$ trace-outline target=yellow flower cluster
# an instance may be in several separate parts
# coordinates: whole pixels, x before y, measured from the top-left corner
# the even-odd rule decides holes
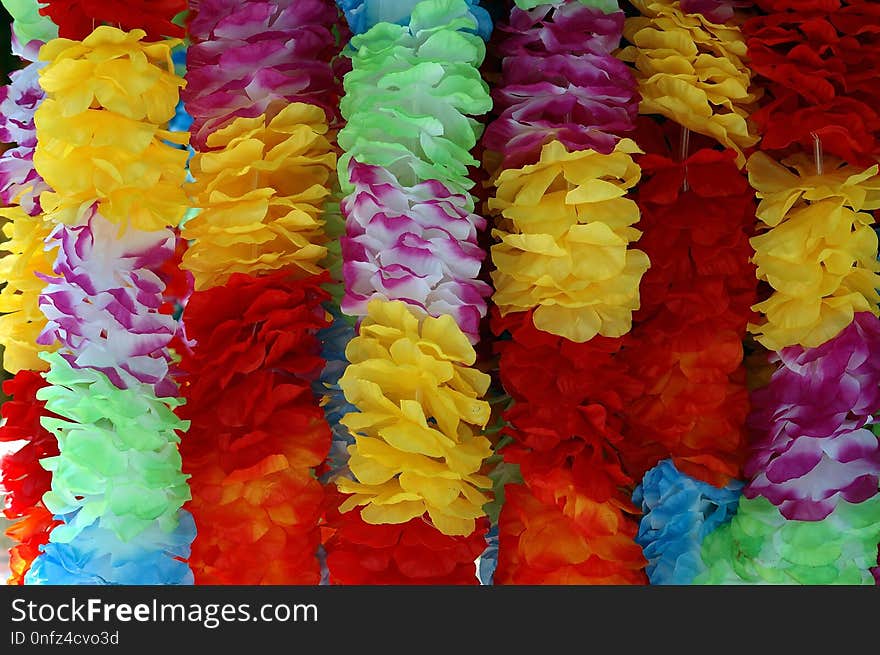
[[[585,342],[597,335],[618,337],[630,331],[633,311],[639,308],[639,283],[650,263],[645,252],[627,247],[642,235],[633,226],[640,218],[638,206],[624,195],[640,180],[640,169],[630,155],[641,152],[632,140],[622,139],[611,154],[604,155],[591,150],[568,152],[558,140],[545,145],[536,164],[503,171],[496,180],[497,193],[489,202],[489,210],[503,214],[492,234],[500,241],[492,247],[492,257],[496,270],[491,274],[496,288],[494,300],[503,314],[534,309],[533,320],[537,328],[577,342]]]
[[[21,370],[44,370],[48,369],[47,363],[38,357],[38,352],[54,350],[56,346],[48,347],[38,345],[35,341],[47,322],[38,305],[38,297],[46,284],[36,274],[52,274],[52,257],[44,249],[44,242],[52,227],[42,215],[30,216],[18,205],[0,210],[0,215],[10,220],[3,225],[3,233],[7,239],[0,246],[5,253],[0,260],[0,277],[5,283],[0,295],[0,342],[3,346],[3,368],[14,374]]]
[[[770,228],[751,239],[759,279],[766,281],[774,290],[770,298],[752,307],[763,314],[762,322],[749,326],[758,341],[772,351],[796,344],[806,347],[816,347],[834,337],[852,321],[855,313],[869,311],[878,314],[878,240],[872,226],[874,219],[870,211],[880,208],[880,179],[877,165],[864,169],[852,167],[829,157],[825,157],[826,174],[816,175],[811,158],[801,154],[777,163],[763,153],[755,153],[748,161],[749,179],[759,198],[758,218]]]
[[[212,134],[208,140],[209,151],[196,154],[190,164],[195,181],[192,194],[200,213],[184,225],[184,237],[194,241],[184,257],[184,267],[193,272],[197,289],[221,285],[235,272],[260,273],[288,267],[298,268],[308,274],[321,272],[319,263],[325,256],[322,210],[336,168],[336,155],[327,136],[328,128],[323,110],[311,104],[292,103],[274,117],[239,118],[226,127]]]
[[[678,0],[633,0],[632,4],[644,15],[625,20],[624,36],[632,45],[620,50],[621,59],[635,64],[641,99],[640,113],[662,115],[694,131],[711,137],[738,152],[738,165],[746,163],[742,150],[758,142],[758,136],[751,134],[746,119],[759,96],[750,89],[750,71],[744,60],[748,48],[738,26],[712,23],[701,14],[687,14],[681,11]]]
[[[35,114],[38,144],[34,156],[35,168],[53,190],[41,193],[41,204],[49,220],[74,224],[87,217],[89,208],[97,202],[99,212],[110,221],[148,231],[179,223],[188,203],[182,185],[185,179],[186,151],[169,144],[185,145],[189,135],[160,129],[174,115],[183,79],[175,75],[170,49],[180,42],[173,40],[143,44],[144,30],[125,31],[101,25],[84,40],[54,39],[41,48],[40,59],[50,62],[40,73],[40,82],[47,95]]]
[[[407,303],[373,300],[357,336],[349,344],[345,353],[350,363],[339,383],[347,400],[360,410],[346,415],[341,422],[355,435],[356,443],[349,447],[349,468],[359,481],[340,479],[337,484],[341,492],[354,494],[339,507],[343,513],[363,504],[362,519],[371,524],[402,523],[427,513],[434,526],[446,535],[469,535],[475,528],[475,519],[484,515],[482,506],[490,500],[481,490],[491,488],[491,479],[478,473],[485,458],[492,454],[489,440],[477,434],[490,418],[490,405],[481,399],[490,384],[489,376],[470,367],[475,361],[475,350],[449,314],[433,319]]]

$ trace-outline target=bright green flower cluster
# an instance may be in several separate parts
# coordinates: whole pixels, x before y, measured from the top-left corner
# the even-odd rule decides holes
[[[51,365],[45,379],[51,385],[38,391],[37,398],[46,401],[46,411],[56,415],[45,417],[40,421],[58,440],[60,455],[41,460],[43,467],[53,473],[51,490],[43,496],[47,508],[55,514],[66,516],[66,523],[53,529],[52,542],[69,542],[85,528],[95,523],[114,532],[124,541],[130,540],[149,527],[156,524],[170,532],[177,526],[179,509],[190,497],[187,476],[182,473],[178,433],[188,430],[188,422],[179,419],[172,410],[185,402],[177,398],[157,398],[149,385],[141,383],[126,389],[117,388],[103,373],[91,368],[74,369],[58,352],[40,355]]]
[[[843,584],[874,584],[874,579],[869,569],[877,565],[877,551],[880,538],[880,494],[867,501],[856,504],[841,501],[833,513],[821,521],[786,520],[775,506],[762,496],[751,499],[741,497],[737,512],[730,523],[709,534],[703,543],[701,556],[708,569],[694,581],[698,584],[793,584],[816,585]]]
[[[405,187],[428,180],[439,180],[455,193],[464,193],[475,184],[468,177],[468,166],[477,166],[479,162],[469,153],[482,133],[482,125],[473,117],[486,113],[492,106],[489,90],[478,69],[485,56],[485,43],[473,32],[477,25],[464,0],[430,0],[415,6],[409,26],[381,23],[351,40],[353,69],[344,79],[346,94],[339,107],[348,124],[339,133],[338,141],[345,154],[339,159],[339,175],[345,193],[353,191],[348,179],[348,165],[351,158],[361,163],[381,166],[391,171]]]

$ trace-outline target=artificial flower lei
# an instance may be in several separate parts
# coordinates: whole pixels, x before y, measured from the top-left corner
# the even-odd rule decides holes
[[[185,337],[180,340],[182,389],[188,403],[179,412],[193,425],[182,448],[184,470],[191,475],[192,499],[190,505],[198,531],[190,561],[197,584],[317,584],[321,578],[319,525],[326,500],[324,489],[316,476],[330,449],[331,433],[315,393],[325,367],[318,333],[330,325],[323,305],[330,296],[321,286],[330,282],[321,265],[326,255],[323,214],[335,179],[336,76],[332,59],[337,51],[338,12],[330,0],[237,3],[226,0],[201,0],[189,22],[185,100],[195,152],[189,168],[194,180],[187,188],[195,212],[181,230],[188,243],[181,266],[192,275],[195,291],[186,299],[184,311]]]
[[[758,140],[748,118],[762,92],[752,83],[738,2],[699,2],[651,0],[632,3],[641,15],[627,19],[624,36],[629,43],[619,55],[633,64],[641,95],[639,128],[636,137],[647,154],[638,158],[644,174],[636,196],[642,214],[643,246],[653,264],[642,281],[642,305],[633,317],[632,344],[622,356],[645,383],[644,393],[626,407],[624,436],[620,446],[625,471],[641,481],[633,497],[643,511],[638,538],[649,561],[648,574],[652,584],[688,583],[703,569],[699,547],[708,533],[731,518],[741,487],[747,444],[746,420],[749,408],[744,345],[757,293],[754,265],[750,262],[755,202],[742,168],[749,148]],[[715,511],[708,513],[708,503],[721,502]]]
[[[627,134],[633,132],[637,108],[636,82],[624,63],[611,53],[620,45],[625,16],[616,4],[572,1],[544,3],[518,1],[500,28],[501,83],[496,93],[496,116],[484,136],[484,166],[494,193],[486,205],[494,220],[492,255],[495,313],[493,319],[501,382],[512,403],[503,416],[502,434],[512,442],[502,448],[503,466],[518,466],[523,485],[506,485],[498,526],[498,560],[494,584],[643,584],[645,561],[635,540],[637,511],[624,490],[634,482],[623,470],[617,449],[622,435],[621,411],[642,387],[627,373],[619,356],[635,310],[640,307],[640,281],[651,264],[646,253],[632,246],[640,238],[638,205],[627,196],[642,174],[633,157],[642,151]]]
[[[345,94],[339,106],[346,123],[339,134],[340,156],[338,171],[344,197],[341,207],[347,225],[341,253],[345,292],[340,309],[361,318],[358,333],[344,352],[349,363],[338,383],[352,409],[340,421],[354,435],[346,471],[335,479],[341,496],[336,514],[327,515],[333,534],[326,544],[330,583],[477,583],[473,561],[485,546],[487,491],[493,483],[480,471],[492,448],[481,432],[491,416],[485,396],[490,377],[473,368],[480,321],[486,313],[487,284],[477,278],[484,255],[477,238],[485,223],[476,213],[467,167],[477,164],[471,153],[483,128],[476,118],[491,107],[487,86],[479,72],[486,48],[477,32],[488,35],[485,11],[462,0],[382,3],[369,1],[341,4],[354,34],[349,47],[352,69],[344,78]],[[436,565],[418,561],[434,558],[436,550],[444,554]],[[383,546],[375,558],[369,547],[373,542]]]
[[[47,411],[40,424],[57,440],[58,454],[41,459],[42,466],[52,473],[50,490],[42,496],[47,509],[61,520],[24,577],[31,584],[113,583],[130,584],[184,584],[193,580],[185,560],[195,531],[190,515],[181,509],[190,494],[177,447],[186,426],[172,411],[182,402],[170,373],[168,346],[178,329],[175,320],[163,310],[164,283],[158,272],[176,249],[172,228],[183,214],[186,203],[179,186],[184,176],[185,152],[172,145],[182,141],[163,128],[174,114],[182,81],[174,75],[170,53],[175,41],[144,42],[145,32],[100,25],[84,36],[54,39],[41,48],[40,85],[45,94],[35,113],[36,145],[33,157],[35,170],[48,187],[38,196],[45,223],[52,225],[45,247],[56,252],[49,271],[40,274],[45,283],[38,302],[46,321],[36,341],[59,350],[40,355],[49,364],[45,386],[35,393]],[[72,175],[69,156],[78,163]]]

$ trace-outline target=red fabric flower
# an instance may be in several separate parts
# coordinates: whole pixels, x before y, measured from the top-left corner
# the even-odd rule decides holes
[[[35,558],[40,554],[42,545],[46,544],[49,540],[51,530],[61,522],[54,520],[52,513],[40,503],[32,508],[17,521],[7,528],[5,535],[17,543],[9,551],[9,564],[10,576],[7,584],[14,585],[23,585],[25,576]]]
[[[310,385],[323,368],[317,331],[329,324],[320,303],[329,297],[319,285],[327,281],[326,274],[296,281],[283,272],[257,278],[236,273],[225,285],[192,294],[184,314],[187,336],[195,346],[183,349],[181,391],[188,403],[179,409],[181,416],[193,422],[181,445],[184,471],[189,474],[192,500],[187,507],[194,516],[198,530],[189,561],[198,584],[317,584],[321,576],[316,552],[320,543],[319,523],[325,494],[314,473],[329,451],[331,433]]]
[[[880,117],[876,109],[880,100],[880,7],[876,3],[850,2],[844,7],[837,1],[815,2],[765,1],[760,5],[770,14],[753,17],[742,26],[746,36],[751,68],[756,74],[756,82],[767,90],[761,108],[750,116],[764,136],[760,147],[765,150],[779,150],[782,157],[791,149],[812,149],[814,134],[820,137],[824,151],[841,157],[850,163],[870,165],[880,148],[876,135],[880,128]]]
[[[681,162],[671,152],[678,149],[679,129],[673,125],[642,124],[647,155],[640,158],[643,175],[636,199],[641,210],[639,247],[646,252],[653,263],[641,282],[642,308],[634,314],[634,326],[621,356],[630,375],[644,382],[644,393],[625,405],[623,437],[618,445],[626,472],[637,479],[661,460],[670,457],[681,471],[719,486],[740,475],[746,448],[745,419],[749,410],[742,344],[758,292],[749,239],[754,225],[755,201],[745,175],[736,168],[734,152],[701,148]]]
[[[103,24],[119,27],[124,30],[142,29],[147,32],[147,40],[159,41],[166,37],[184,37],[184,28],[172,22],[173,18],[187,9],[187,0],[128,0],[124,3],[105,0],[44,0],[39,13],[49,17],[58,27],[60,37],[77,40],[82,40],[98,26]]]
[[[575,521],[556,505],[542,502],[524,485],[508,485],[505,489],[505,502],[500,516],[498,563],[494,576],[494,584],[518,584],[523,585],[546,584],[648,584],[644,569],[646,563],[640,547],[633,541],[637,531],[636,521],[624,515],[610,503],[596,503],[586,499],[580,500],[580,521]]]
[[[643,383],[631,375],[622,356],[629,340],[598,337],[581,344],[535,329],[529,313],[511,314],[502,318],[496,310],[492,316],[493,329],[503,337],[496,342],[502,383],[515,402],[504,414],[506,425],[502,432],[515,440],[502,451],[506,462],[518,464],[525,486],[506,486],[506,496],[500,519],[499,566],[494,579],[497,584],[617,584],[645,582],[642,552],[633,540],[637,525],[631,514],[637,513],[629,499],[634,481],[623,470],[617,450],[623,438],[625,407],[643,394]],[[557,540],[571,550],[559,550]]]
[[[360,517],[360,508],[339,515],[337,509],[339,502],[335,502],[326,515],[331,534],[325,543],[330,584],[357,585],[478,585],[474,561],[486,548],[485,535],[488,529],[488,519],[480,519],[474,532],[465,537],[444,535],[419,517],[402,524],[366,524]]]
[[[47,542],[52,527],[57,524],[43,504],[42,497],[51,488],[51,474],[40,465],[41,458],[59,455],[57,441],[53,435],[43,428],[40,422],[41,417],[53,415],[45,412],[45,403],[36,399],[37,391],[47,385],[41,374],[35,371],[23,370],[2,384],[4,393],[11,398],[5,402],[0,410],[4,421],[0,428],[0,442],[25,441],[18,449],[3,456],[0,460],[0,476],[5,493],[4,514],[6,518],[18,521],[8,528],[6,534],[19,544],[12,548],[10,556],[11,584],[22,584],[24,575],[39,552],[39,546]]]

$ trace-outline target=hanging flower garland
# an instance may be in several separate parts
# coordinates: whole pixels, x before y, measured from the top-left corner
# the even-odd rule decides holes
[[[43,46],[39,56],[49,64],[40,72],[40,83],[46,95],[35,115],[37,141],[33,164],[51,189],[40,194],[41,208],[56,225],[47,242],[59,249],[39,302],[47,321],[38,342],[59,344],[59,352],[40,356],[49,364],[48,385],[36,393],[51,414],[40,421],[57,438],[59,454],[41,461],[52,474],[51,490],[43,496],[49,511],[62,518],[25,577],[28,584],[116,583],[159,584],[192,582],[191,572],[184,561],[195,531],[190,517],[179,509],[190,495],[176,446],[186,426],[174,416],[176,385],[169,376],[167,346],[177,330],[172,317],[161,314],[163,283],[154,271],[174,253],[174,235],[163,227],[183,216],[184,204],[178,188],[183,179],[186,154],[166,143],[180,140],[162,127],[173,115],[181,80],[174,76],[170,53],[173,41],[145,43],[145,33],[100,26],[81,40],[59,38]],[[77,162],[77,175],[70,175],[70,161]]]
[[[852,2],[800,7],[770,0],[757,3],[768,13],[744,23],[755,71],[768,82],[765,103],[753,117],[762,129],[761,151],[749,158],[749,177],[760,201],[758,234],[752,240],[759,279],[766,282],[764,300],[754,307],[762,314],[749,328],[769,350],[774,369],[764,387],[754,392],[751,422],[753,448],[745,470],[750,478],[732,523],[709,537],[702,551],[708,571],[696,579],[702,583],[873,584],[880,530],[878,515],[878,440],[871,428],[877,408],[877,372],[868,355],[878,335],[877,240],[871,212],[877,208],[876,69],[869,61],[876,55],[879,14],[871,3]]]
[[[650,562],[648,572],[652,584],[689,584],[703,569],[699,547],[707,534],[729,519],[738,500],[746,451],[746,418],[749,406],[742,344],[755,296],[754,266],[749,263],[751,252],[748,240],[755,208],[750,187],[735,165],[735,153],[703,147],[683,161],[674,161],[662,132],[653,144],[645,134],[646,149],[651,153],[639,160],[646,174],[638,195],[644,231],[643,244],[654,264],[643,281],[643,306],[636,315],[631,346],[624,357],[645,382],[645,392],[627,407],[627,429],[620,447],[628,472],[642,480],[633,497],[643,511],[638,540]]]
[[[56,522],[41,498],[51,487],[51,474],[40,466],[40,458],[59,454],[56,441],[40,424],[41,417],[46,415],[44,404],[36,398],[36,392],[46,385],[41,372],[47,367],[37,354],[52,347],[36,343],[46,321],[39,308],[38,299],[45,282],[38,276],[51,272],[51,257],[43,248],[51,227],[41,214],[38,195],[48,188],[33,166],[33,154],[36,143],[34,113],[44,95],[36,78],[43,63],[36,61],[42,42],[57,36],[55,25],[39,15],[36,1],[3,3],[13,17],[12,32],[12,50],[25,66],[10,74],[10,84],[0,88],[0,141],[12,145],[0,155],[0,203],[6,206],[0,213],[7,220],[3,226],[3,255],[0,259],[0,277],[5,283],[0,293],[0,342],[3,348],[3,368],[15,376],[4,383],[4,391],[10,398],[3,404],[0,442],[20,444],[14,449],[7,449],[0,460],[0,478],[5,495],[4,516],[14,522],[5,532],[14,543],[9,552],[10,584],[23,584],[25,576]]]
[[[335,125],[336,79],[331,60],[339,50],[333,33],[339,16],[332,1],[241,2],[203,0],[192,5],[184,101],[192,120],[192,142],[196,151],[189,168],[195,180],[188,189],[198,213],[184,224],[182,236],[190,242],[181,265],[193,275],[195,289],[185,306],[186,341],[179,342],[186,405],[179,413],[193,424],[183,448],[184,470],[191,474],[192,500],[189,505],[199,530],[190,561],[197,584],[317,584],[321,576],[318,552],[321,539],[319,523],[326,499],[315,474],[330,448],[330,430],[312,390],[325,366],[317,333],[329,325],[323,306],[330,295],[320,287],[330,281],[320,265],[326,254],[323,214],[335,177],[336,157],[331,126]]]
[[[482,400],[490,378],[473,368],[479,321],[485,314],[488,285],[476,279],[484,254],[477,245],[477,233],[485,224],[475,213],[467,167],[477,163],[470,153],[482,128],[475,118],[491,107],[487,88],[477,69],[486,51],[482,39],[473,32],[488,33],[487,14],[462,0],[428,0],[417,3],[340,3],[355,34],[350,45],[352,69],[344,79],[346,94],[339,105],[346,124],[338,136],[343,153],[339,163],[346,231],[342,244],[344,291],[342,309],[361,318],[357,335],[345,349],[349,363],[338,384],[355,410],[340,420],[354,436],[347,471],[352,477],[338,476],[339,507],[327,516],[333,533],[326,544],[330,584],[476,584],[474,561],[485,547],[486,521],[483,508],[492,482],[479,472],[491,449],[481,432],[489,418],[489,404]]]
[[[620,448],[626,472],[642,481],[633,497],[644,512],[637,537],[648,559],[651,584],[686,584],[705,569],[699,554],[704,537],[730,518],[739,493],[746,452],[748,397],[743,345],[756,296],[755,266],[750,263],[755,202],[742,168],[747,150],[758,140],[747,121],[760,93],[752,83],[738,9],[749,3],[650,0],[631,2],[640,14],[627,20],[624,35],[629,44],[619,55],[633,64],[641,95],[640,113],[663,117],[641,119],[638,138],[648,154],[638,160],[645,174],[636,196],[642,213],[643,245],[653,264],[642,283],[642,306],[633,318],[632,344],[623,357],[645,382],[644,394],[626,407],[626,427]]]
[[[495,93],[497,118],[486,129],[484,162],[495,190],[486,207],[495,215],[492,280],[495,284],[493,330],[503,337],[497,344],[501,383],[514,402],[504,414],[503,434],[514,440],[503,448],[504,466],[518,465],[524,485],[506,485],[499,523],[498,560],[494,584],[643,584],[645,563],[636,536],[635,510],[624,490],[634,482],[622,470],[617,450],[621,437],[621,412],[639,393],[642,385],[620,365],[619,355],[639,301],[639,282],[650,264],[644,252],[633,247],[640,236],[638,207],[627,195],[642,175],[632,156],[641,152],[633,140],[621,137],[634,129],[637,98],[633,77],[612,52],[620,43],[624,18],[616,2],[568,2],[540,3],[520,1],[500,28],[501,81]]]
[[[741,475],[746,452],[745,419],[749,409],[742,347],[756,294],[755,268],[749,261],[752,250],[748,240],[752,227],[755,205],[748,182],[735,165],[735,152],[713,150],[711,142],[692,139],[698,151],[678,162],[671,152],[675,124],[664,133],[651,121],[645,120],[640,135],[649,154],[639,159],[645,175],[636,197],[642,212],[643,246],[654,264],[642,282],[643,303],[634,317],[633,341],[623,357],[634,372],[639,372],[646,386],[643,395],[627,406],[627,426],[621,448],[627,471],[638,479],[664,458],[671,457],[678,471],[721,487]]]

